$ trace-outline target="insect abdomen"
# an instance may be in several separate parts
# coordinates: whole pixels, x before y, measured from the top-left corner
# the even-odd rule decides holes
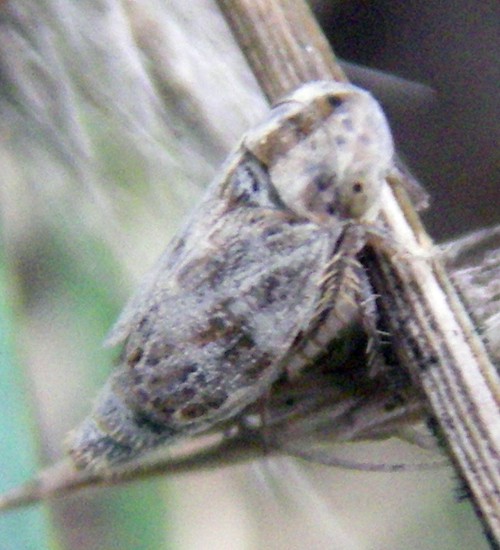
[[[85,419],[81,426],[70,434],[68,444],[68,452],[77,467],[93,470],[106,470],[114,465],[126,462],[138,455],[144,449],[153,449],[167,440],[172,440],[176,433],[169,427],[165,425],[161,426],[132,411],[116,393],[112,391],[109,382],[103,389],[98,399],[92,415]]]

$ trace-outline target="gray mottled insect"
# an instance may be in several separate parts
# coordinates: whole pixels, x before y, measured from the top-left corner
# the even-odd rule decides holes
[[[319,353],[359,311],[359,305],[369,293],[365,276],[355,257],[367,241],[362,223],[375,219],[381,187],[395,164],[392,137],[382,109],[370,94],[354,86],[331,82],[316,82],[305,85],[276,105],[260,125],[247,133],[224,167],[221,175],[213,182],[187,225],[172,242],[120,318],[110,336],[110,344],[124,343],[122,362],[101,393],[90,417],[71,436],[70,453],[77,466],[101,470],[137,457],[154,448],[203,431],[231,417],[263,395],[284,371],[296,372]]]

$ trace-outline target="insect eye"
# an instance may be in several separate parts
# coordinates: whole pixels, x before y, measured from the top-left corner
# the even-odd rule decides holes
[[[341,105],[343,104],[343,99],[340,97],[335,95],[331,95],[327,97],[327,101],[332,108],[337,108]]]
[[[363,190],[363,184],[359,182],[355,182],[352,187],[353,194],[354,193],[358,194],[361,193]]]

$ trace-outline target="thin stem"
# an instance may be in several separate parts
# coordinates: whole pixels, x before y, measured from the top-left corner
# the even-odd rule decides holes
[[[267,98],[272,103],[304,82],[326,79],[341,81],[347,80],[344,72],[338,63],[328,43],[306,3],[292,0],[273,1],[261,0],[218,0],[218,3]]]

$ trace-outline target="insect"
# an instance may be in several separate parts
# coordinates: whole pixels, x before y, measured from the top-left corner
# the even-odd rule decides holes
[[[113,345],[124,343],[121,363],[100,394],[92,413],[70,437],[69,452],[78,467],[103,471],[191,434],[199,433],[235,415],[266,392],[283,372],[295,373],[317,354],[359,313],[360,304],[369,292],[361,266],[354,259],[367,240],[363,223],[373,221],[377,215],[379,194],[386,178],[394,167],[394,149],[390,129],[380,106],[369,93],[349,84],[322,81],[306,84],[278,103],[260,125],[246,133],[180,234],[174,239],[121,315],[107,342]]]

